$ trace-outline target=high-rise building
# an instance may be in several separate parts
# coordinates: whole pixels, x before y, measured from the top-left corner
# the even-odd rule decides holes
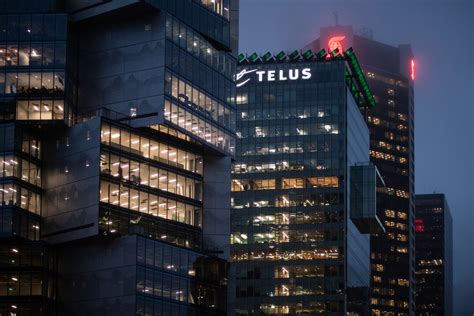
[[[128,1],[44,0],[0,0],[0,151],[2,155],[1,175],[0,242],[0,315],[224,315],[226,311],[230,223],[230,178],[231,159],[235,149],[235,86],[233,79],[236,63],[238,0],[132,0]]]
[[[296,51],[288,55],[282,52],[274,56],[268,53],[260,57],[255,53],[246,57],[240,54],[237,75],[237,146],[232,178],[232,211],[231,246],[232,268],[235,275],[235,301],[230,304],[237,315],[288,315],[307,314],[344,315],[348,312],[356,312],[360,315],[369,315],[368,293],[370,280],[369,253],[369,233],[382,229],[375,212],[376,185],[380,182],[375,166],[369,163],[369,130],[358,107],[372,106],[371,94],[354,53],[348,50],[345,58],[323,54],[316,56],[310,51],[302,53]]]
[[[444,315],[449,316],[453,315],[453,242],[452,219],[449,207],[446,198],[444,194],[417,194],[415,200],[415,214],[416,270],[416,284],[415,288],[416,302],[416,315],[424,316],[433,315]]]
[[[378,167],[386,186],[378,189],[377,199],[379,216],[386,230],[385,232],[371,236],[371,268],[372,272],[371,291],[371,303],[373,315],[413,315],[415,307],[414,294],[414,274],[415,270],[414,241],[414,96],[415,63],[410,45],[391,46],[374,40],[369,29],[355,35],[351,26],[334,26],[321,29],[320,38],[307,46],[315,51],[320,49],[333,50],[338,47],[340,52],[352,46],[357,55],[362,69],[374,96],[377,106],[362,109],[370,131],[370,147],[371,161]]]

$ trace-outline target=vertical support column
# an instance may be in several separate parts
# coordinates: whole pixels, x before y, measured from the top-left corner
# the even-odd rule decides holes
[[[230,247],[229,243],[230,229],[230,195],[231,175],[229,171],[231,168],[231,157],[206,156],[204,163],[204,183],[203,202],[204,206],[203,215],[203,222],[202,224],[203,230],[204,250],[216,255],[223,259],[228,260],[230,255]]]

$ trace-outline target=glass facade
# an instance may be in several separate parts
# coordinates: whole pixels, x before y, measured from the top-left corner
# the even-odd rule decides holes
[[[0,248],[0,313],[7,315],[39,315],[39,311],[42,310],[46,313],[53,313],[53,300],[55,297],[55,257],[49,246],[43,242],[26,242],[2,241]],[[29,304],[17,304],[22,301],[29,301]]]
[[[165,75],[165,94],[164,117],[167,123],[176,128],[197,138],[197,140],[205,142],[228,154],[235,154],[235,85],[233,79],[236,61],[234,56],[226,51],[217,49],[204,37],[195,30],[171,15],[166,14],[166,44],[165,63],[167,71]],[[158,125],[152,128],[159,129]]]
[[[189,235],[189,233],[199,234],[202,224],[203,198],[203,152],[194,151],[187,147],[185,142],[171,142],[163,136],[157,138],[155,132],[147,133],[136,131],[127,126],[105,121],[101,124],[100,181],[100,202],[106,209],[124,212],[131,212],[132,218],[141,220],[141,215],[161,220],[161,224],[147,234],[169,242],[175,241],[180,245],[193,248],[199,246],[198,237]],[[124,232],[124,223],[120,224],[120,215],[115,222],[106,215],[101,227],[110,233]],[[184,228],[183,232],[188,230],[188,234],[178,234],[165,228],[168,224],[173,226],[172,222],[180,223],[195,227]],[[177,239],[177,235],[190,236]]]
[[[7,15],[1,14],[0,19],[0,75],[0,100],[2,107],[2,114],[3,120],[36,121],[65,120],[68,111],[65,105],[65,82],[67,23],[67,14],[35,14]]]
[[[218,315],[226,310],[226,292],[225,280],[227,267],[225,261],[203,255],[199,253],[175,247],[143,238],[139,238],[137,246],[137,278],[136,289],[138,294],[137,299],[137,315],[143,316],[148,315],[202,315]]]
[[[354,126],[365,125],[352,96],[346,85],[346,65],[344,60],[323,62],[297,62],[242,64],[237,71],[252,73],[247,83],[239,87],[236,99],[237,113],[237,152],[232,174],[232,214],[231,255],[236,273],[236,298],[235,307],[237,315],[345,314],[347,310],[346,289],[355,285],[345,281],[352,278],[348,260],[348,242],[352,238],[359,241],[352,246],[365,258],[360,263],[360,286],[369,282],[368,259],[368,238],[360,239],[361,234],[352,228],[349,217],[348,188],[350,155],[347,140]],[[357,158],[368,160],[368,150],[362,145],[352,145]],[[368,131],[362,127],[357,144],[368,143]],[[295,78],[295,74],[310,72],[310,78]],[[351,117],[351,111],[357,114]],[[290,81],[288,74],[294,78]]]
[[[351,46],[357,54],[361,69],[371,90],[376,106],[361,109],[370,131],[370,150],[371,162],[376,166],[384,181],[385,186],[377,187],[377,215],[385,229],[385,233],[378,233],[371,236],[371,301],[372,315],[378,316],[387,315],[407,316],[415,314],[415,300],[414,296],[415,278],[414,201],[414,184],[415,180],[414,153],[414,83],[411,77],[411,66],[413,55],[410,44],[390,45],[376,41],[365,35],[357,35],[351,26],[340,25],[320,28],[320,37],[307,46],[315,51],[331,48],[331,41],[337,38],[344,51]]]
[[[416,315],[453,315],[453,241],[452,220],[451,213],[444,194],[422,194],[415,197],[416,205],[415,210],[416,262],[416,286],[415,290],[416,300]]]
[[[4,124],[0,130],[0,136],[3,140],[0,150],[2,154],[1,158],[0,174],[3,180],[0,186],[1,207],[0,214],[0,234],[5,237],[17,236],[31,240],[38,240],[40,233],[41,193],[41,162],[39,159],[41,151],[41,140],[36,137],[26,128],[22,128],[18,127],[13,124]]]
[[[235,0],[204,1],[198,0],[147,0],[136,3],[133,18],[127,18],[130,6],[118,3],[111,12],[108,1],[70,1],[58,0],[20,1],[0,0],[0,122],[0,200],[0,237],[19,242],[13,248],[0,243],[0,315],[72,315],[76,313],[144,315],[225,315],[227,307],[227,271],[230,200],[230,157],[235,152],[235,85],[233,81],[236,61],[231,45],[231,20],[236,22]],[[41,267],[22,259],[29,251],[42,256],[60,263]],[[138,253],[129,252],[130,235],[137,235]],[[117,247],[123,249],[122,254],[107,262]],[[116,283],[120,278],[117,271],[127,271],[120,287]],[[122,24],[103,16],[120,16]],[[126,257],[136,263],[132,271]],[[112,273],[106,262],[115,265]],[[108,14],[96,16],[101,9]],[[79,256],[86,247],[87,255]]]
[[[379,197],[379,217],[386,229],[386,233],[372,237],[372,296],[371,303],[374,315],[383,315],[387,313],[395,313],[399,315],[408,315],[415,309],[413,296],[414,280],[414,236],[413,232],[414,200],[414,122],[413,87],[407,78],[373,68],[369,65],[362,65],[377,102],[377,106],[367,112],[367,120],[371,133],[371,159],[384,177],[385,187],[378,189]]]

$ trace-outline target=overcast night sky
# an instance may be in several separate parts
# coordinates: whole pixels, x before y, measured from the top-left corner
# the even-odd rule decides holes
[[[319,37],[319,27],[335,25],[334,12],[338,11],[339,25],[352,25],[355,31],[364,27],[372,30],[374,40],[395,46],[399,44],[411,44],[417,64],[417,72],[415,84],[415,161],[416,193],[445,193],[453,216],[454,244],[454,315],[474,315],[474,259],[474,240],[472,230],[474,222],[473,208],[474,204],[474,160],[473,156],[474,138],[473,118],[474,92],[473,48],[474,36],[474,1],[470,0],[402,0],[345,0],[324,1],[320,0],[240,0],[240,52],[249,53],[255,51],[259,53],[286,51],[297,49]]]

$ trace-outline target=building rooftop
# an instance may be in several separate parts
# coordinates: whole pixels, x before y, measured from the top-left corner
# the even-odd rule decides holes
[[[314,52],[310,49],[303,51],[296,50],[290,53],[282,51],[276,54],[268,52],[260,56],[255,52],[249,55],[241,53],[238,57],[238,66],[261,64],[273,64],[313,62],[322,62],[345,61],[346,65],[346,81],[356,101],[360,107],[375,107],[376,103],[371,90],[368,84],[364,74],[361,68],[355,53],[351,47],[342,53],[337,49],[327,53],[324,48],[317,52]]]

